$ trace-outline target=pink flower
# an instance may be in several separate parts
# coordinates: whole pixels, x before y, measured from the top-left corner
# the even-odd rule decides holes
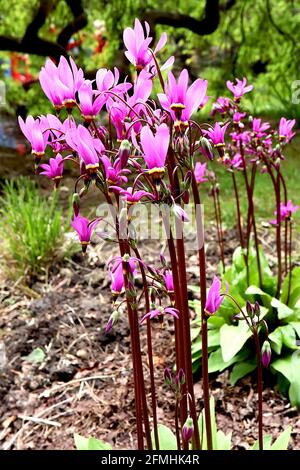
[[[135,204],[139,202],[143,197],[146,197],[153,200],[155,199],[155,196],[151,193],[146,191],[140,190],[133,192],[133,188],[129,186],[126,190],[115,186],[110,186],[110,188],[109,189],[117,192],[125,198],[128,204]]]
[[[167,291],[168,293],[172,293],[174,292],[174,288],[173,275],[171,270],[166,270],[163,275],[163,277]]]
[[[57,154],[55,158],[50,158],[49,163],[50,164],[43,164],[39,166],[44,170],[40,174],[46,176],[51,179],[55,181],[57,187],[62,177],[64,165],[63,156],[62,158],[61,154]]]
[[[150,320],[158,316],[164,315],[165,314],[169,314],[173,316],[174,318],[179,319],[179,312],[177,309],[170,307],[164,308],[160,306],[155,309],[152,310],[143,316],[140,322],[141,323],[142,323],[147,319],[149,318]]]
[[[212,107],[211,116],[213,117],[217,112],[221,114],[221,115],[226,113],[230,110],[231,106],[231,102],[229,98],[225,97],[219,97],[215,103],[213,103]]]
[[[205,163],[201,164],[200,162],[197,162],[194,169],[194,173],[196,181],[198,184],[203,182],[207,182],[208,180],[205,176],[207,169],[207,164]]]
[[[292,213],[296,212],[298,210],[299,206],[297,205],[293,205],[291,200],[289,200],[286,205],[282,202],[280,204],[280,221],[284,221],[287,218],[291,217]],[[277,223],[277,218],[270,221],[271,224],[276,225]],[[277,216],[277,210],[275,210],[273,214]]]
[[[41,85],[46,95],[55,107],[59,108],[63,106],[73,106],[76,102],[76,93],[80,88],[84,81],[84,78],[82,69],[78,69],[73,59],[70,56],[69,63],[63,55],[60,59],[59,64],[56,66],[51,59],[47,59],[45,66],[42,69],[39,75]]]
[[[233,158],[230,163],[232,168],[238,169],[242,169],[243,167],[243,160],[240,154],[238,153],[237,152]]]
[[[172,119],[184,122],[188,121],[193,113],[200,107],[204,106],[208,99],[206,94],[207,88],[207,80],[197,79],[189,88],[188,85],[189,77],[187,69],[183,69],[179,77],[177,82],[172,72],[169,72],[168,77],[168,85],[166,94],[157,94],[162,107],[171,113]]]
[[[48,138],[49,132],[43,131],[45,130],[39,118],[35,120],[32,116],[28,116],[25,121],[25,123],[19,115],[18,120],[19,124],[22,131],[25,136],[30,143],[32,148],[32,152],[36,157],[40,158],[44,155],[46,147],[48,142]]]
[[[99,166],[99,157],[97,152],[101,152],[105,150],[103,145],[99,139],[94,139],[88,130],[83,126],[79,125],[77,129],[69,129],[66,134],[65,139],[67,143],[71,148],[77,152],[80,158],[83,162],[87,170],[96,170]]]
[[[295,119],[291,120],[287,120],[287,119],[283,117],[280,119],[279,128],[279,139],[285,141],[287,144],[295,135],[295,134],[292,130],[296,122],[296,120]]]
[[[245,93],[252,91],[254,85],[250,85],[246,86],[247,82],[247,80],[244,76],[243,80],[236,79],[236,85],[232,82],[228,80],[226,83],[228,89],[233,93],[234,97],[234,98],[237,102]]]
[[[83,117],[87,120],[93,120],[100,111],[105,103],[106,98],[103,94],[95,98],[95,92],[93,91],[91,82],[87,79],[81,86],[78,92],[81,113]]]
[[[150,173],[153,174],[164,174],[165,170],[164,167],[167,154],[169,146],[170,136],[169,130],[167,124],[162,124],[156,128],[156,134],[154,135],[148,126],[143,127],[140,134],[140,138],[141,144],[144,154],[143,156]]]
[[[233,121],[235,124],[240,123],[240,122],[246,115],[246,113],[235,112],[233,116]]]
[[[123,270],[123,257],[118,256],[108,261],[110,280],[111,278],[111,291],[113,295],[117,296],[123,291],[125,283],[124,275]],[[136,266],[137,258],[131,257],[126,262],[128,263],[129,271],[133,276],[136,276]]]
[[[266,122],[264,123],[262,123],[260,118],[254,118],[252,124],[253,133],[255,134],[257,138],[260,138],[266,135],[265,131],[269,129],[270,128],[270,124]]]
[[[221,127],[219,123],[217,122],[212,129],[209,129],[206,133],[211,140],[215,147],[223,147],[225,144],[225,133],[230,123],[229,122],[224,125]]]
[[[129,83],[124,83],[118,84],[120,74],[116,66],[114,69],[114,73],[106,68],[102,68],[97,71],[96,76],[96,82],[98,91],[101,92],[111,91],[117,94],[123,94],[129,90],[133,85]],[[104,96],[106,101],[110,95],[106,94],[108,95]]]
[[[224,295],[220,295],[221,287],[221,282],[217,276],[214,276],[213,282],[208,292],[205,308],[206,313],[209,315],[213,315],[218,310],[224,299]],[[228,291],[228,284],[226,287],[226,295]]]
[[[127,178],[125,175],[126,173],[130,173],[130,169],[123,169],[122,166],[122,162],[119,158],[112,164],[110,159],[105,155],[101,156],[101,160],[104,166],[105,171],[106,181],[110,184],[119,184],[122,182],[127,182]]]
[[[146,32],[146,36],[141,23],[138,19],[135,19],[134,29],[129,27],[124,30],[123,35],[123,39],[126,49],[125,54],[128,60],[135,66],[137,70],[141,70],[145,68],[153,63],[153,57],[149,48],[149,46],[152,41],[152,37],[149,36],[150,30],[149,24],[146,22],[144,22]],[[154,50],[154,55],[166,44],[167,38],[167,34],[164,32],[161,36],[155,49]]]
[[[90,222],[87,218],[83,217],[79,214],[77,216],[72,218],[70,222],[71,225],[77,233],[82,246],[82,249],[84,253],[85,253],[87,246],[90,242],[91,241],[91,237],[96,226],[99,223],[100,219],[98,218],[91,221]]]

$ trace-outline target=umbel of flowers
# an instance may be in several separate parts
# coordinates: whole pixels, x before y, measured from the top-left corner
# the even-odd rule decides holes
[[[268,172],[273,182],[276,195],[276,220],[278,259],[278,290],[282,280],[281,239],[281,224],[287,232],[295,206],[287,199],[286,190],[282,201],[280,188],[285,186],[280,169],[283,158],[282,149],[293,137],[293,121],[281,120],[279,130],[271,130],[270,125],[257,119],[249,120],[240,107],[241,98],[253,88],[245,79],[226,83],[234,98],[219,98],[212,108],[212,114],[220,113],[222,120],[212,124],[198,124],[197,114],[208,101],[206,80],[198,79],[191,83],[187,69],[182,70],[177,79],[171,71],[163,72],[172,66],[174,58],[170,57],[163,65],[159,65],[158,53],[168,40],[164,32],[153,50],[149,24],[141,24],[136,18],[134,28],[126,28],[124,32],[125,55],[133,66],[133,79],[122,81],[118,70],[99,69],[94,81],[86,80],[83,72],[72,59],[61,58],[57,64],[49,58],[40,73],[40,83],[53,108],[53,113],[46,116],[19,118],[20,127],[31,145],[37,173],[44,175],[53,181],[54,189],[58,188],[67,165],[74,165],[79,172],[74,185],[72,227],[76,231],[84,254],[97,230],[106,221],[99,217],[89,220],[80,213],[81,201],[91,188],[100,190],[114,216],[114,240],[119,246],[119,255],[109,260],[108,265],[112,296],[112,313],[105,331],[115,327],[120,314],[120,306],[126,303],[130,329],[136,414],[137,445],[139,449],[160,448],[157,415],[157,402],[152,344],[152,319],[168,316],[174,323],[175,349],[174,380],[172,371],[166,368],[165,381],[173,387],[176,406],[174,425],[178,449],[201,449],[203,436],[199,434],[198,419],[199,411],[194,393],[192,367],[189,306],[188,301],[185,237],[177,237],[169,220],[172,213],[180,226],[188,219],[184,208],[185,204],[193,205],[198,216],[196,225],[199,239],[203,239],[203,232],[199,186],[211,183],[211,193],[214,197],[217,230],[223,264],[225,270],[221,214],[218,184],[215,175],[207,170],[207,162],[215,157],[232,175],[236,195],[237,215],[241,246],[246,248],[245,260],[247,261],[251,234],[253,230],[259,270],[259,252],[253,198],[256,171]],[[202,355],[202,380],[207,449],[213,448],[209,399],[207,319],[216,313],[230,287],[223,288],[219,279],[215,277],[207,296],[205,248],[204,243],[199,243],[198,250],[200,283]],[[159,209],[167,235],[167,255],[158,255],[152,266],[144,261],[132,225],[132,214],[137,204],[154,205]],[[242,226],[238,190],[235,178],[236,171],[244,173],[249,206],[246,232]],[[146,327],[150,384],[145,382],[139,331]],[[249,307],[247,317],[257,343],[257,322],[253,319],[259,317],[259,306]],[[265,340],[262,354],[263,364],[269,365],[269,348]],[[156,95],[152,92],[154,81],[158,81],[162,91]],[[138,275],[142,280],[142,290],[137,286],[136,279]],[[259,341],[257,347],[259,362],[261,357]],[[289,268],[286,253],[284,269]],[[262,448],[262,431],[260,427],[260,448]]]

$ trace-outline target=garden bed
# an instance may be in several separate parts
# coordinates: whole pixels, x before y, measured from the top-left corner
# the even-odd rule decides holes
[[[103,331],[111,313],[111,296],[105,266],[105,262],[111,253],[111,246],[105,244],[90,248],[85,260],[80,254],[49,275],[48,281],[41,279],[31,286],[31,290],[3,282],[1,292],[2,307],[0,313],[1,341],[5,346],[7,363],[2,352],[2,366],[0,386],[0,441],[3,449],[74,449],[73,434],[92,435],[110,443],[116,449],[131,449],[136,448],[134,399],[131,366],[129,329],[125,314],[107,335]],[[234,388],[228,384],[228,372],[211,378],[211,386],[216,402],[218,426],[225,432],[233,431],[233,443],[235,448],[241,449],[248,448],[257,438],[257,405],[255,377],[242,379]],[[165,317],[162,328],[159,321],[153,321],[154,360],[156,373],[159,423],[173,424],[175,403],[172,394],[163,382],[163,369],[174,364],[173,322]],[[280,397],[274,388],[271,377],[268,373],[264,393],[264,432],[272,434],[274,438],[291,423],[293,428],[291,448],[300,450],[300,418],[297,410],[292,408],[287,400]],[[216,242],[211,228],[207,248],[209,277],[214,274],[213,268],[217,263]],[[232,230],[226,232],[227,257],[231,256],[236,244],[236,232]],[[23,359],[39,347],[46,353],[41,363],[33,363]],[[190,283],[198,284],[198,272],[193,254],[190,260]],[[201,382],[195,382],[198,411],[203,407]],[[146,330],[141,326],[142,351],[146,351]],[[154,257],[157,252],[155,245],[149,245],[146,256]],[[144,353],[146,378],[148,384],[147,358]],[[268,239],[267,231],[262,238],[267,247]]]

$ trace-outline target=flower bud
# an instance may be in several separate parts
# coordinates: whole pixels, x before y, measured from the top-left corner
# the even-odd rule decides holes
[[[111,329],[117,322],[119,318],[119,314],[118,310],[114,310],[116,311],[113,311],[110,317],[105,329],[105,333],[108,333]]]
[[[173,381],[172,373],[170,368],[165,368],[164,371],[164,380],[167,385],[172,385]]]
[[[253,311],[253,307],[251,303],[249,303],[251,302],[247,300],[246,305],[246,310],[249,317],[252,317],[254,312]]]
[[[118,155],[120,159],[121,168],[124,169],[122,168],[126,167],[130,153],[130,144],[128,140],[123,140],[120,145]]]
[[[182,438],[183,436],[184,443],[188,443],[192,438],[194,430],[194,427],[192,418],[188,417],[182,429]]]
[[[75,217],[77,217],[79,213],[80,205],[80,198],[78,193],[74,193],[73,195],[72,202],[73,206],[73,210]]]
[[[271,347],[269,341],[265,340],[262,346],[261,355],[261,359],[262,363],[265,368],[268,368],[269,365],[271,360]]]
[[[185,381],[185,374],[182,368],[180,368],[175,378],[175,382],[177,386],[181,386],[184,385]]]

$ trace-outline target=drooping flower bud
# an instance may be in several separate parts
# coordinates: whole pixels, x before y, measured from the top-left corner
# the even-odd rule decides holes
[[[269,365],[271,360],[271,347],[269,341],[265,340],[262,346],[261,354],[261,358],[263,366],[267,369]]]
[[[78,193],[74,193],[73,196],[72,202],[73,206],[73,210],[75,217],[77,217],[79,213],[80,207],[80,198]]]
[[[249,317],[252,317],[254,312],[253,311],[253,307],[251,303],[249,303],[251,302],[247,300],[246,305],[246,310]]]
[[[122,140],[119,150],[118,155],[120,159],[120,166],[121,168],[125,168],[127,164],[130,154],[130,144],[128,140]]]
[[[193,421],[191,417],[188,417],[182,429],[182,436],[185,444],[186,444],[190,441],[191,441],[193,435],[194,429]]]
[[[111,329],[117,322],[119,318],[119,312],[120,311],[116,310],[114,311],[113,311],[110,317],[105,329],[105,333],[108,333]]]

